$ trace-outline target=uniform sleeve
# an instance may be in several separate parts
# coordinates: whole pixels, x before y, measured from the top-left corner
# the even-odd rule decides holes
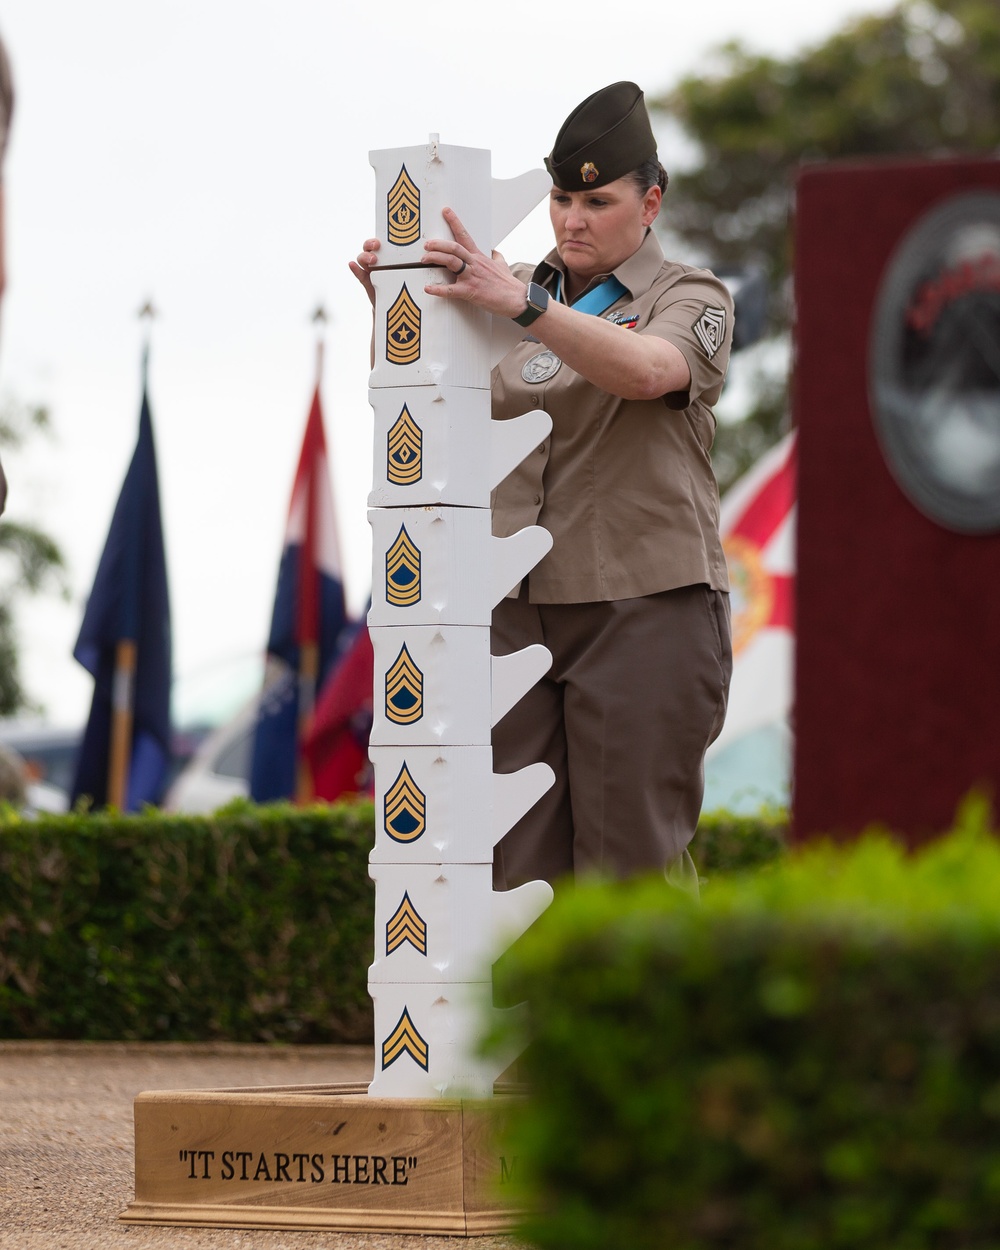
[[[690,368],[691,380],[688,392],[676,392],[664,397],[669,407],[683,410],[696,398],[711,406],[719,399],[728,366],[733,332],[733,300],[726,286],[707,271],[694,271],[674,282],[656,300],[648,322],[639,332],[668,340],[682,352]]]

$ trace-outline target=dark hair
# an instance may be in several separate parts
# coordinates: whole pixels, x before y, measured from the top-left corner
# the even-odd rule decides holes
[[[668,182],[668,174],[656,155],[640,164],[635,170],[625,176],[633,182],[642,195],[657,184],[665,194]]]

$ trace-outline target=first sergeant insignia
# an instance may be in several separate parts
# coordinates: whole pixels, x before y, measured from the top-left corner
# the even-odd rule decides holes
[[[399,416],[387,434],[387,479],[394,486],[412,485],[420,481],[422,474],[422,448],[423,438],[421,429],[415,422],[404,404]]]
[[[399,246],[406,246],[418,241],[420,230],[420,192],[410,177],[404,165],[387,197],[387,216],[388,220],[387,237],[389,243]]]
[[[583,164],[580,171],[582,181],[586,184],[592,183],[599,177],[599,171],[594,163],[588,161]]]
[[[709,359],[713,357],[722,345],[725,337],[726,327],[726,309],[707,306],[701,316],[694,324],[693,329]]]

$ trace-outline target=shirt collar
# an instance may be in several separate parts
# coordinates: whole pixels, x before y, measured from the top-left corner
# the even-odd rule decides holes
[[[640,247],[613,271],[614,275],[628,290],[632,298],[638,298],[649,290],[664,263],[664,254],[655,233],[649,228]],[[554,289],[553,279],[557,272],[565,276],[565,266],[555,248],[535,268],[533,280],[550,290]],[[612,275],[604,274],[596,277],[587,286],[588,291]]]

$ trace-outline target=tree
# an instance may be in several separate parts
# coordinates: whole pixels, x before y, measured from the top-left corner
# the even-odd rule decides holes
[[[63,556],[57,544],[37,526],[12,519],[6,513],[0,521],[0,716],[8,716],[32,706],[21,680],[18,642],[14,620],[16,603],[25,594],[34,594],[52,585],[65,594]],[[31,432],[49,429],[48,413],[44,408],[9,402],[0,409],[0,448],[19,447]]]
[[[784,61],[751,53],[737,42],[719,48],[715,66],[706,74],[684,78],[674,90],[651,105],[670,114],[697,146],[700,158],[694,167],[671,175],[668,224],[713,269],[759,264],[766,271],[772,292],[770,333],[786,336],[791,322],[792,213],[795,169],[802,163],[846,158],[914,154],[937,156],[991,152],[1000,146],[1000,7],[995,0],[906,0],[888,14],[855,20],[825,42]],[[722,486],[728,484],[788,427],[785,387],[764,378],[746,421],[720,429],[714,454]]]

